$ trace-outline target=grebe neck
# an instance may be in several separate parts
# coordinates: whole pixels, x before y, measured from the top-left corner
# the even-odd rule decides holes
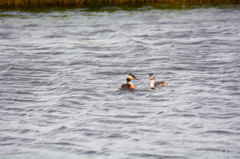
[[[152,78],[150,87],[153,88],[154,88],[154,78],[153,80]]]
[[[132,85],[132,84],[129,79],[127,79],[127,83],[128,85]]]

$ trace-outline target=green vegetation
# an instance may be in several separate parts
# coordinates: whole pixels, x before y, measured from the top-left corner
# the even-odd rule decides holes
[[[89,5],[109,5],[130,4],[152,4],[173,5],[189,5],[216,4],[240,4],[240,0],[0,0],[0,8],[19,7],[37,7],[35,8],[51,6],[72,7],[77,7]]]

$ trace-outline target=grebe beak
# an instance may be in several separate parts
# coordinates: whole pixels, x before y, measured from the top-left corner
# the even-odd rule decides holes
[[[134,79],[135,80],[141,80],[135,77],[134,78]]]

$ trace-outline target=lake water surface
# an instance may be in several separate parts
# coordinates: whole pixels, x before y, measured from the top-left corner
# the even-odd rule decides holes
[[[189,158],[227,159],[240,158],[240,6],[226,6],[224,7],[208,7],[175,9],[146,7],[124,9],[116,7],[105,7],[98,9],[85,8],[75,9],[48,9],[40,12],[26,11],[0,11],[0,159],[84,159],[88,158],[105,159],[123,159],[152,158],[156,159],[177,158],[182,159]],[[126,82],[126,78],[129,73],[134,74],[141,81],[131,81],[138,87],[134,90],[119,90],[120,85]],[[150,89],[149,73],[154,73],[156,81],[166,81],[169,85],[158,88],[154,91]]]

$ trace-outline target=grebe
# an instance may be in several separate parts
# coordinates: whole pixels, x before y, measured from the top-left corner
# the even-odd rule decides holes
[[[151,85],[150,86],[153,90],[154,87],[161,86],[168,85],[168,83],[164,81],[159,82],[155,82],[154,84],[154,77],[153,73],[150,73],[149,76],[150,81],[151,79]]]
[[[138,88],[129,81],[133,80],[139,80],[141,79],[137,79],[134,75],[130,74],[129,74],[126,79],[127,80],[127,84],[122,84],[119,89],[133,89]]]

